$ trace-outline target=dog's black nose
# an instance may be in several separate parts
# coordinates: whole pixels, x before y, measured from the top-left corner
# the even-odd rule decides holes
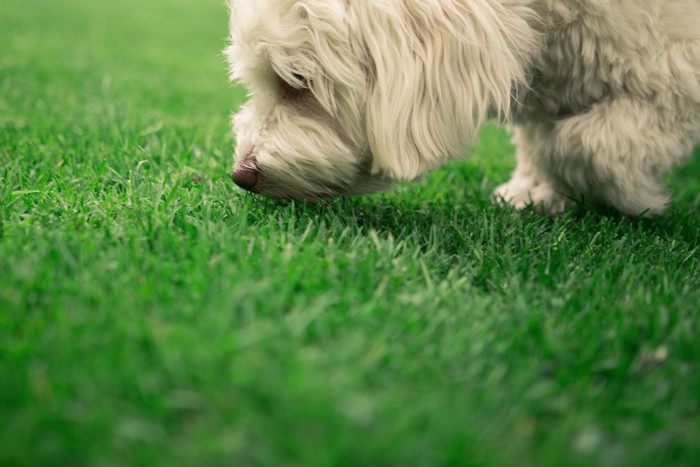
[[[248,191],[255,192],[258,181],[258,170],[254,166],[246,165],[236,167],[232,174],[232,179],[235,184]]]

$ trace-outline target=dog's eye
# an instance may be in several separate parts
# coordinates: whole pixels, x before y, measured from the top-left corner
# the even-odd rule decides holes
[[[309,88],[309,83],[307,78],[298,73],[294,72],[292,76],[295,82],[300,88],[307,89]]]

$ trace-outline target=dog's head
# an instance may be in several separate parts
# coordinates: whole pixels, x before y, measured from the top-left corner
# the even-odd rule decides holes
[[[231,44],[226,50],[233,78],[248,87],[250,99],[232,120],[237,143],[233,180],[245,189],[273,197],[311,199],[375,191],[397,180],[413,179],[451,157],[459,156],[473,140],[484,119],[493,111],[509,109],[512,85],[522,78],[522,70],[514,53],[493,50],[519,40],[513,33],[505,39],[491,37],[498,28],[488,24],[488,13],[469,10],[455,1],[416,0],[399,2],[395,0],[230,0],[231,20]],[[513,49],[522,51],[528,44],[521,44]]]

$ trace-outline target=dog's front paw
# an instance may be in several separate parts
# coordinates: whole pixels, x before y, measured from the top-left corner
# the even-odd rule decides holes
[[[516,176],[509,181],[497,187],[493,194],[493,198],[496,203],[503,204],[509,204],[518,209],[521,209],[532,206],[540,212],[548,213],[552,214],[563,211],[565,206],[564,198],[558,194],[548,182],[539,179],[535,177]]]

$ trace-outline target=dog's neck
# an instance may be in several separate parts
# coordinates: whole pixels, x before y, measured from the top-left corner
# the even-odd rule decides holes
[[[633,42],[633,22],[613,21],[609,19],[611,9],[625,9],[624,2],[598,2],[587,0],[564,2],[548,0],[505,0],[505,4],[513,13],[524,6],[535,16],[527,16],[538,45],[524,65],[527,78],[526,84],[513,90],[515,98],[512,103],[511,116],[513,120],[547,120],[560,119],[583,112],[602,99],[611,92],[605,78],[593,79],[591,74],[605,69],[606,64],[612,68],[613,64],[594,40],[584,41],[584,37],[594,37],[604,30],[609,37],[615,37],[615,49],[628,49],[632,55],[639,45]],[[583,60],[590,60],[595,66],[582,67]]]

